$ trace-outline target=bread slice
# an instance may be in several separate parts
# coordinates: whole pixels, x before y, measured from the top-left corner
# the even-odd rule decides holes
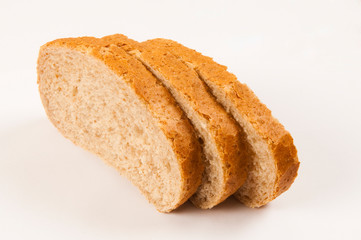
[[[64,136],[83,148],[97,155],[124,175],[135,185],[160,212],[169,212],[176,208],[188,199],[197,189],[200,183],[203,169],[203,162],[200,144],[192,126],[169,92],[163,86],[140,62],[112,43],[104,40],[88,37],[55,40],[41,47],[38,62],[38,81],[41,98],[48,117]]]
[[[205,157],[205,170],[202,183],[195,195],[191,199],[196,206],[205,209],[211,208],[224,200],[235,192],[244,182],[246,178],[247,155],[247,148],[245,138],[245,134],[241,132],[239,127],[234,120],[215,99],[210,93],[205,85],[198,77],[197,73],[173,56],[167,53],[164,49],[155,47],[151,44],[140,44],[122,35],[113,35],[105,38],[116,43],[128,52],[133,55],[138,59],[167,87],[193,124],[203,142]]]
[[[210,58],[205,56],[174,41],[163,39],[155,39],[144,42],[144,44],[157,48],[166,48],[169,53],[180,59],[186,64],[197,72],[200,78],[206,83],[210,90],[217,99],[224,107],[236,120],[246,133],[248,142],[252,148],[252,158],[249,164],[248,177],[246,183],[236,192],[235,196],[246,205],[250,207],[259,207],[264,205],[274,199],[289,188],[294,181],[299,167],[299,163],[297,155],[297,151],[293,143],[293,139],[290,134],[277,119],[272,116],[271,112],[256,96],[245,84],[241,84],[234,75],[228,72],[226,67],[218,64]]]

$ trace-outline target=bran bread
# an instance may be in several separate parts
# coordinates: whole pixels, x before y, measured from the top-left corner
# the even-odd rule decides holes
[[[111,42],[105,40],[89,37],[60,39],[48,43],[41,47],[38,60],[38,82],[41,99],[49,119],[63,135],[77,145],[97,155],[131,181],[160,212],[170,212],[186,201],[197,189],[201,182],[201,178],[204,167],[201,148],[193,127],[184,113],[167,90],[139,61]]]

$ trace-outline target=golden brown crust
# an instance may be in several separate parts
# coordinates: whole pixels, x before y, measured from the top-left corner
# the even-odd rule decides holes
[[[158,81],[139,61],[129,55],[109,39],[99,39],[91,37],[83,37],[81,38],[75,38],[59,39],[46,44],[41,48],[54,47],[64,47],[76,50],[86,54],[92,55],[103,62],[118,75],[121,76],[132,86],[136,93],[143,101],[153,116],[157,121],[162,131],[171,142],[181,169],[181,179],[183,180],[182,189],[183,193],[178,203],[177,207],[186,201],[197,189],[201,182],[201,176],[204,168],[201,153],[201,148],[192,126],[182,110],[178,106],[173,98],[170,94]]]
[[[213,206],[221,202],[236,191],[244,182],[246,178],[246,169],[247,151],[243,141],[244,133],[239,131],[241,130],[233,118],[229,116],[223,108],[208,91],[206,86],[199,78],[196,72],[191,69],[172,55],[167,53],[165,49],[149,44],[140,44],[122,35],[119,34],[106,37],[113,40],[117,38],[118,45],[129,51],[137,50],[141,52],[141,57],[151,65],[155,69],[168,79],[177,90],[188,97],[193,109],[197,112],[197,114],[203,117],[207,123],[207,127],[214,139],[220,156],[224,180],[223,191],[219,196],[219,200],[212,205]]]
[[[267,143],[274,158],[277,171],[277,177],[274,187],[273,194],[264,204],[272,200],[288,189],[291,185],[296,177],[299,164],[297,155],[297,151],[293,143],[293,139],[289,133],[278,120],[273,117],[270,110],[266,107],[246,85],[239,82],[235,76],[227,71],[227,67],[216,63],[213,59],[202,55],[194,50],[189,49],[174,41],[163,39],[154,39],[146,42],[146,44],[152,44],[152,46],[159,46],[167,48],[169,52],[179,57],[184,61],[193,65],[197,71],[214,84],[225,92],[227,97],[242,115],[252,126],[256,131]]]

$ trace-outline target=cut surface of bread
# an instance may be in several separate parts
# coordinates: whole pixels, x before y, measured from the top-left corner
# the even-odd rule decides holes
[[[201,186],[191,199],[194,204],[199,207],[205,209],[211,208],[224,200],[235,192],[244,182],[246,178],[247,157],[249,156],[247,149],[247,143],[245,139],[245,133],[241,131],[238,125],[235,121],[214,98],[205,85],[198,76],[196,72],[162,48],[148,44],[140,44],[122,35],[113,35],[104,38],[118,43],[118,45],[141,61],[164,85],[172,94],[193,124],[199,135],[203,143],[203,147],[205,156],[205,169]]]
[[[136,59],[128,55],[125,51],[108,41],[89,37],[56,40],[41,47],[38,62],[38,80],[40,96],[49,119],[63,135],[77,145],[97,155],[131,181],[160,212],[169,212],[176,208],[188,199],[197,189],[200,183],[203,170],[202,150],[192,125],[166,88]]]
[[[228,72],[226,67],[216,63],[213,59],[205,56],[174,41],[163,39],[153,39],[143,43],[155,47],[166,48],[168,52],[182,61],[197,72],[200,77],[207,85],[212,93],[228,112],[232,115],[247,134],[247,140],[252,149],[253,154],[248,168],[248,177],[245,184],[236,192],[235,196],[246,205],[252,207],[259,207],[264,205],[274,199],[289,188],[296,178],[299,165],[296,148],[293,143],[293,139],[290,134],[277,119],[272,116],[271,112],[256,96],[245,84],[241,84],[234,75]]]

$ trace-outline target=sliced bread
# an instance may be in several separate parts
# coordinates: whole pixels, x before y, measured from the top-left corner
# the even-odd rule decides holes
[[[155,48],[166,48],[168,52],[182,61],[197,72],[199,76],[207,85],[212,93],[228,112],[232,115],[247,134],[247,140],[252,149],[252,158],[249,164],[248,177],[244,185],[236,192],[235,196],[246,205],[250,207],[259,207],[264,205],[274,199],[289,188],[296,178],[299,165],[296,148],[293,143],[293,139],[290,134],[277,119],[272,116],[271,112],[246,85],[239,82],[235,76],[227,71],[227,67],[221,65],[214,62],[212,58],[205,56],[174,41],[163,39],[154,39],[142,43]]]
[[[168,91],[139,61],[129,55],[119,47],[106,40],[88,37],[78,38],[61,39],[48,43],[41,47],[38,60],[38,82],[41,99],[49,119],[63,135],[77,145],[97,155],[124,175],[135,185],[160,212],[169,212],[176,208],[188,199],[197,189],[201,182],[203,167],[202,151],[198,139],[190,122]]]
[[[199,207],[205,209],[209,209],[218,204],[234,193],[244,182],[246,178],[247,157],[249,156],[245,134],[234,120],[214,98],[203,81],[198,76],[196,72],[181,61],[169,53],[163,48],[159,48],[155,45],[146,43],[140,44],[120,34],[106,37],[104,38],[110,41],[115,42],[130,54],[134,56],[144,64],[164,85],[172,94],[193,124],[199,135],[202,141],[205,155],[205,169],[202,182],[198,190],[191,199],[194,204]]]

